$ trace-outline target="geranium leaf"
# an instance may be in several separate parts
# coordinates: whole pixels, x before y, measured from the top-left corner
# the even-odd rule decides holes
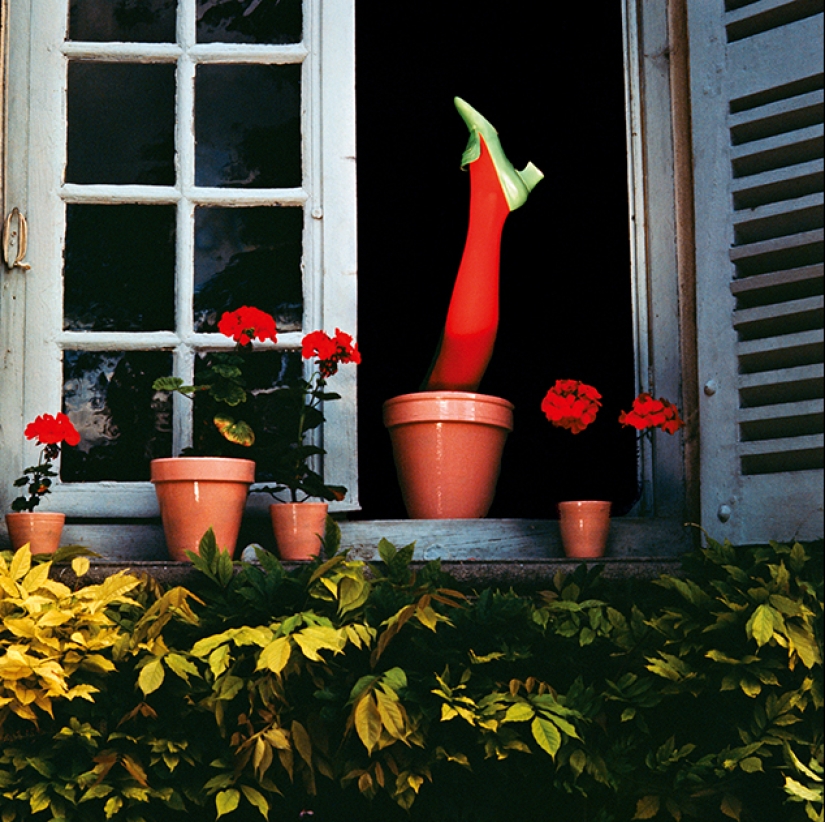
[[[243,420],[236,421],[232,418],[228,416],[219,414],[214,417],[213,421],[216,427],[227,440],[233,443],[244,446],[251,446],[255,440],[255,436],[251,427]]]

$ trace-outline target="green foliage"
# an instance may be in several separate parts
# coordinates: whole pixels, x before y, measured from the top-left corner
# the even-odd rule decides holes
[[[535,596],[493,589],[465,592],[434,563],[412,568],[413,545],[398,548],[383,540],[378,547],[381,562],[368,566],[340,550],[340,531],[328,520],[326,557],[289,572],[262,550],[256,564],[234,564],[207,533],[193,562],[201,576],[191,589],[162,590],[154,582],[123,574],[74,590],[49,578],[49,563],[35,564],[25,550],[0,561],[0,736],[0,818],[5,822],[33,819],[84,820],[291,819],[437,822],[444,819],[490,822],[506,819],[624,822],[629,819],[782,822],[823,819],[822,554],[799,545],[737,548],[712,542],[685,560],[685,573],[651,582],[610,583],[583,566]],[[73,570],[82,578],[89,560],[76,556]]]

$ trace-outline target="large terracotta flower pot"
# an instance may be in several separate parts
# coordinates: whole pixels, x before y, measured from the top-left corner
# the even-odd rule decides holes
[[[480,518],[486,516],[494,497],[505,441],[513,426],[513,404],[501,398],[469,392],[453,391],[433,391],[402,395],[388,400],[383,407],[384,422],[390,434],[398,477],[407,513],[412,519]]]
[[[12,512],[5,515],[10,540],[14,551],[29,543],[31,553],[54,553],[59,546],[62,531],[65,521],[65,514],[56,512]]]
[[[610,501],[591,501],[566,501],[558,503],[560,518],[560,531],[565,554],[574,558],[595,558],[604,556],[609,529],[611,505]]]
[[[176,457],[152,460],[151,465],[151,478],[157,495],[169,556],[176,561],[188,561],[186,551],[198,552],[199,542],[210,527],[214,530],[218,547],[234,555],[237,540],[250,484],[254,481],[255,464],[252,460],[218,457]]]
[[[309,560],[319,556],[325,531],[328,506],[327,502],[302,502],[300,503],[276,503],[269,506],[271,519],[278,555],[284,561]]]

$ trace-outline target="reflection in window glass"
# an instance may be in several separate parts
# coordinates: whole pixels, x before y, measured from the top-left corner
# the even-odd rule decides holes
[[[195,211],[195,275],[194,324],[197,331],[214,331],[222,313],[246,305],[252,305],[273,315],[280,331],[300,330],[303,306],[302,293],[302,245],[303,209],[296,207],[261,207],[239,208],[201,207]]]
[[[196,185],[214,187],[298,187],[302,183],[301,166],[300,86],[301,70],[300,65],[200,65],[197,69],[195,87]]]
[[[300,42],[302,35],[302,0],[197,0],[197,41],[202,43],[211,42],[223,42],[269,44],[283,44]]]
[[[157,331],[174,329],[175,219],[175,207],[163,205],[116,205],[68,204],[66,208],[66,232],[64,268],[64,329],[71,330]]]
[[[176,14],[177,0],[71,0],[69,8],[69,39],[76,41],[107,42],[175,42]]]
[[[294,442],[299,423],[300,406],[287,402],[283,392],[279,392],[278,387],[292,383],[302,377],[303,360],[299,351],[261,351],[245,355],[242,369],[248,400],[232,408],[209,402],[205,394],[195,398],[194,423],[197,432],[196,441],[208,443],[217,450],[221,450],[225,455],[253,459],[256,463],[256,482],[270,482],[275,462]],[[255,434],[255,443],[251,446],[228,446],[211,421],[216,412],[229,416],[236,421],[242,420],[251,426]],[[196,377],[204,372],[206,355],[199,355],[195,364]]]
[[[175,181],[174,156],[174,130],[175,66],[170,64],[143,64],[70,61],[68,71],[67,182],[85,184],[99,183],[173,185]]]
[[[149,481],[149,460],[158,457],[171,456],[171,402],[166,394],[153,392],[151,385],[156,378],[171,373],[172,358],[169,352],[105,352],[65,351],[64,358],[63,409],[81,434],[81,443],[76,447],[62,450],[61,478],[64,482],[125,481]]]

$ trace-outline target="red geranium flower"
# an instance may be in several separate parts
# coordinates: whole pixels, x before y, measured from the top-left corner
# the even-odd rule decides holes
[[[254,307],[243,306],[237,310],[229,312],[224,312],[218,324],[218,330],[226,336],[231,338],[242,346],[250,345],[253,339],[263,341],[269,339],[276,342],[276,324],[274,318],[269,314]]]
[[[547,418],[554,426],[570,430],[574,434],[578,434],[594,421],[601,405],[601,394],[593,387],[579,381],[571,380],[557,380],[553,387],[548,391],[541,405],[542,410]]]
[[[74,447],[81,439],[79,432],[64,413],[60,412],[55,416],[48,414],[41,415],[25,427],[24,434],[28,440],[37,440],[38,445],[43,447],[37,464],[25,468],[22,476],[13,482],[15,488],[26,488],[26,492],[12,501],[12,512],[31,512],[39,505],[43,496],[50,493],[53,478],[58,476],[52,463],[60,454],[63,442]]]
[[[621,411],[619,421],[622,425],[631,426],[640,431],[652,428],[659,428],[670,435],[676,433],[685,423],[679,416],[678,408],[664,398],[655,399],[649,394],[643,392],[634,399],[631,410],[627,412]]]
[[[317,357],[321,378],[326,379],[335,374],[340,363],[349,363],[360,364],[361,358],[357,345],[353,343],[352,336],[336,328],[335,336],[331,337],[322,331],[314,331],[304,336],[302,343],[302,356],[306,359]]]
[[[73,447],[80,442],[80,435],[67,416],[59,411],[55,418],[49,414],[40,415],[31,423],[27,426],[24,432],[27,439],[38,439],[38,445],[58,444],[65,442]]]

